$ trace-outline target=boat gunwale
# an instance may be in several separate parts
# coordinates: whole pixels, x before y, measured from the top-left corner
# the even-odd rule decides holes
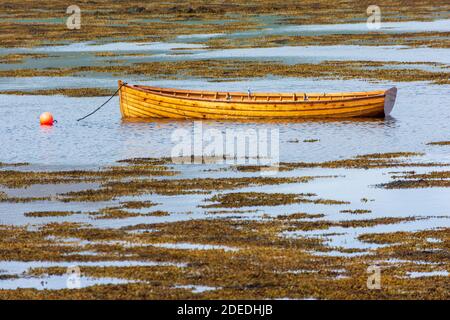
[[[156,87],[144,85],[134,85],[126,84],[126,86],[136,88],[148,90],[153,91],[168,91],[184,93],[207,94],[212,94],[219,93],[224,94],[228,93],[231,95],[242,95],[246,96],[249,94],[244,92],[222,91],[215,91],[205,90],[201,91],[197,90],[184,89],[170,88]],[[344,92],[327,93],[326,96],[354,96],[359,95],[364,96],[372,94],[383,93],[387,90],[375,90],[371,91]],[[300,95],[306,94],[309,96],[323,96],[324,93],[309,93],[305,92],[279,93],[273,93],[259,92],[255,92],[251,95],[272,96],[283,96],[290,97],[293,93]]]
[[[247,97],[249,95],[241,92],[205,91],[199,91],[183,90],[168,88],[162,88],[146,86],[131,85],[125,84],[127,88],[143,92],[165,97],[173,98],[181,100],[189,100],[213,102],[228,103],[259,104],[298,104],[309,103],[340,102],[347,102],[357,100],[370,99],[374,98],[385,97],[387,91],[376,90],[378,91],[371,91],[375,93],[370,95],[370,92],[361,92],[337,93],[325,95],[316,93],[296,93],[298,100],[282,101],[269,101],[241,100],[213,99],[196,97],[182,97],[167,93],[157,92],[158,91],[170,91],[175,92],[211,95],[220,94],[228,94],[231,96]],[[285,94],[273,95],[262,93],[255,93],[251,96],[258,97],[293,97],[294,93],[290,94]],[[320,97],[327,98],[329,99],[317,100],[302,100],[305,94],[308,97]],[[344,97],[348,95],[348,98],[336,98],[339,97]],[[337,99],[330,99],[330,97],[335,98]]]

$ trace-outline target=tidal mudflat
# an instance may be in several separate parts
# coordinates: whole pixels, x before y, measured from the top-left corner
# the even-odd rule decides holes
[[[430,162],[417,153],[389,153],[364,155],[349,159],[317,163],[280,163],[280,173],[272,177],[262,177],[256,167],[206,165],[176,164],[165,158],[141,158],[122,161],[115,166],[80,170],[39,170],[28,164],[12,166],[3,163],[1,180],[2,192],[0,207],[2,276],[0,282],[2,296],[8,298],[333,298],[448,298],[448,215],[442,205],[449,196],[447,163]],[[382,268],[384,290],[367,290],[367,268],[373,264]],[[428,181],[429,185],[413,191],[391,190],[388,184],[403,180],[402,175],[408,175],[408,180]],[[81,286],[76,290],[63,286],[75,265],[79,269]],[[441,185],[433,185],[435,177],[429,170],[442,169]]]
[[[339,1],[339,12],[325,1],[297,2],[233,1],[218,5],[193,0],[187,4],[129,1],[129,11],[112,1],[91,1],[80,4],[85,25],[78,31],[66,29],[64,10],[30,1],[19,7],[6,2],[7,12],[0,19],[3,31],[0,52],[0,137],[0,298],[149,299],[287,299],[449,299],[450,188],[449,27],[448,3],[427,0],[406,8],[402,1],[378,2],[384,13],[381,30],[367,32],[365,26],[367,4]],[[276,120],[239,122],[219,121],[120,120],[117,97],[95,115],[83,121],[75,121],[98,106],[117,89],[118,78],[132,83],[205,90],[304,92],[365,91],[398,86],[399,92],[392,118],[380,119],[293,121]],[[174,130],[181,130],[191,137],[199,124],[203,130],[277,130],[279,134],[279,160],[274,169],[242,159],[210,158],[196,154],[184,164],[171,157]],[[53,127],[38,127],[38,115],[50,110],[58,121]],[[372,288],[368,282],[374,270],[380,271],[380,287]]]

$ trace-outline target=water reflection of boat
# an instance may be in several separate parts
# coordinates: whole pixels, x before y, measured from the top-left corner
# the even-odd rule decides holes
[[[388,90],[364,92],[332,93],[252,93],[200,91],[184,90],[125,84],[119,80],[120,109],[123,118],[163,118],[186,119],[232,119],[241,120],[270,118],[277,119],[310,118],[339,118],[362,117],[383,117],[389,115],[393,108],[398,90],[394,87]]]

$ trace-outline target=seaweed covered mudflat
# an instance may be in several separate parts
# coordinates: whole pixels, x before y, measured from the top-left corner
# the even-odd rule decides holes
[[[186,298],[191,299],[260,299],[264,298],[317,299],[404,299],[411,298],[448,299],[449,247],[448,216],[440,215],[422,208],[423,212],[397,212],[381,211],[375,205],[381,197],[370,190],[384,190],[363,180],[367,197],[359,199],[333,191],[335,199],[316,191],[324,185],[332,185],[338,179],[348,179],[350,184],[362,182],[346,175],[352,171],[375,171],[387,180],[391,174],[395,182],[399,175],[414,175],[411,170],[445,168],[446,163],[437,164],[421,160],[423,153],[399,152],[357,156],[353,159],[311,164],[309,168],[303,163],[280,164],[287,169],[272,177],[261,177],[254,166],[249,171],[237,166],[226,166],[219,170],[202,167],[188,178],[182,176],[189,164],[179,165],[166,158],[138,158],[123,160],[114,165],[92,170],[37,171],[27,164],[3,164],[0,174],[2,213],[6,207],[12,214],[3,214],[0,229],[0,294],[7,299],[89,299],[93,298],[168,299]],[[372,270],[378,270],[381,282],[371,285]],[[419,179],[434,181],[436,173],[424,173]],[[66,191],[52,191],[51,185],[65,186]],[[77,280],[76,290],[68,285],[75,275]],[[40,186],[39,198],[32,186]],[[450,178],[443,173],[438,178],[445,180]],[[12,196],[22,190],[22,197]],[[436,227],[426,228],[429,223]]]
[[[76,2],[81,18],[79,27],[70,28],[72,12],[65,1],[0,1],[2,7],[0,45],[0,134],[6,142],[0,149],[0,298],[10,299],[449,299],[450,246],[449,214],[450,180],[448,108],[449,66],[449,1],[376,1],[382,15],[380,29],[368,29],[369,1],[240,1],[195,1],[173,2],[131,0],[126,2],[93,0]],[[311,121],[202,121],[206,133],[223,133],[230,129],[242,133],[279,130],[280,159],[275,165],[188,156],[185,163],[171,156],[173,134],[181,130],[183,136],[193,136],[192,149],[199,144],[195,139],[196,124],[188,121],[120,120],[117,96],[104,109],[85,121],[75,121],[98,106],[117,90],[117,80],[173,88],[250,92],[333,92],[377,90],[398,86],[398,98],[391,118]],[[54,127],[37,127],[38,115],[50,110],[58,121]]]
[[[263,17],[274,16],[278,24],[301,24],[305,25],[318,24],[352,23],[357,18],[366,19],[366,8],[371,5],[370,1],[360,1],[356,3],[347,1],[303,1],[301,5],[292,0],[275,3],[271,1],[244,1],[240,0],[214,3],[210,1],[198,0],[181,3],[177,2],[156,2],[128,1],[124,9],[124,3],[113,1],[79,1],[78,5],[83,9],[83,20],[86,27],[76,32],[69,31],[63,22],[66,15],[67,4],[65,1],[39,2],[29,0],[18,3],[3,0],[0,5],[6,10],[1,22],[3,33],[1,38],[2,46],[13,47],[32,46],[103,39],[109,41],[164,41],[172,39],[179,35],[201,34],[207,29],[209,33],[256,30],[267,23]],[[378,5],[386,8],[383,18],[387,21],[428,21],[440,16],[447,17],[449,5],[446,1],[416,1],[409,3],[402,1],[378,1]]]
[[[138,81],[205,79],[210,82],[243,81],[276,77],[303,79],[365,80],[376,83],[388,82],[426,82],[431,84],[448,85],[448,63],[442,50],[449,48],[448,5],[445,1],[416,1],[409,3],[402,1],[380,1],[376,4],[382,9],[382,21],[388,25],[380,29],[368,29],[365,24],[369,2],[338,1],[331,4],[325,1],[306,1],[300,6],[295,0],[275,4],[271,1],[237,1],[214,3],[203,1],[191,1],[184,3],[132,1],[126,5],[112,1],[81,1],[78,5],[81,11],[80,27],[74,30],[67,27],[70,15],[66,13],[66,3],[57,1],[50,4],[28,1],[19,5],[7,1],[2,5],[7,9],[0,22],[4,31],[1,37],[2,47],[7,50],[0,53],[0,78],[69,77],[79,78],[83,83],[68,88],[64,85],[37,87],[0,88],[0,94],[21,95],[62,95],[72,97],[106,96],[114,92],[115,84],[100,85],[91,79],[93,75],[108,78],[126,78]],[[328,53],[343,49],[342,54],[311,62],[320,54],[304,50],[308,45]],[[352,58],[340,58],[363,48],[368,50],[366,54]],[[392,49],[394,57],[385,59],[384,46]],[[411,50],[419,50],[407,59],[403,59],[403,53]],[[263,49],[278,49],[282,51],[260,55]],[[289,58],[293,50],[299,56],[293,60]],[[239,55],[233,50],[244,50]],[[79,45],[86,47],[81,52]]]
[[[250,61],[235,59],[223,60],[208,59],[204,60],[182,61],[166,61],[144,62],[128,64],[117,64],[98,66],[84,66],[68,68],[22,69],[0,70],[0,77],[49,77],[86,76],[93,72],[113,76],[132,77],[137,75],[164,80],[164,79],[181,80],[196,78],[219,82],[242,80],[250,78],[264,78],[270,76],[302,78],[319,77],[325,79],[366,79],[374,81],[384,80],[401,82],[424,81],[434,84],[449,84],[449,74],[448,65],[429,62],[398,62],[394,61],[386,62],[358,61],[324,61],[320,63],[310,63],[288,64],[277,61]],[[64,89],[21,91],[4,91],[0,94],[23,94],[48,95],[63,94],[69,96],[99,96],[111,94],[111,90],[95,88],[78,88],[76,89]],[[430,70],[423,70],[416,67],[407,67],[411,65],[431,66],[438,69]],[[392,66],[400,66],[400,69],[392,69]]]

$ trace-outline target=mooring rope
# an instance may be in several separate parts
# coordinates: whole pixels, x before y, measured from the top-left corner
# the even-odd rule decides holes
[[[92,115],[98,111],[112,99],[120,90],[123,86],[127,84],[128,83],[124,83],[126,82],[122,83],[112,96],[100,106],[96,109],[90,113],[83,117],[79,119],[76,120],[79,121],[83,120]]]

